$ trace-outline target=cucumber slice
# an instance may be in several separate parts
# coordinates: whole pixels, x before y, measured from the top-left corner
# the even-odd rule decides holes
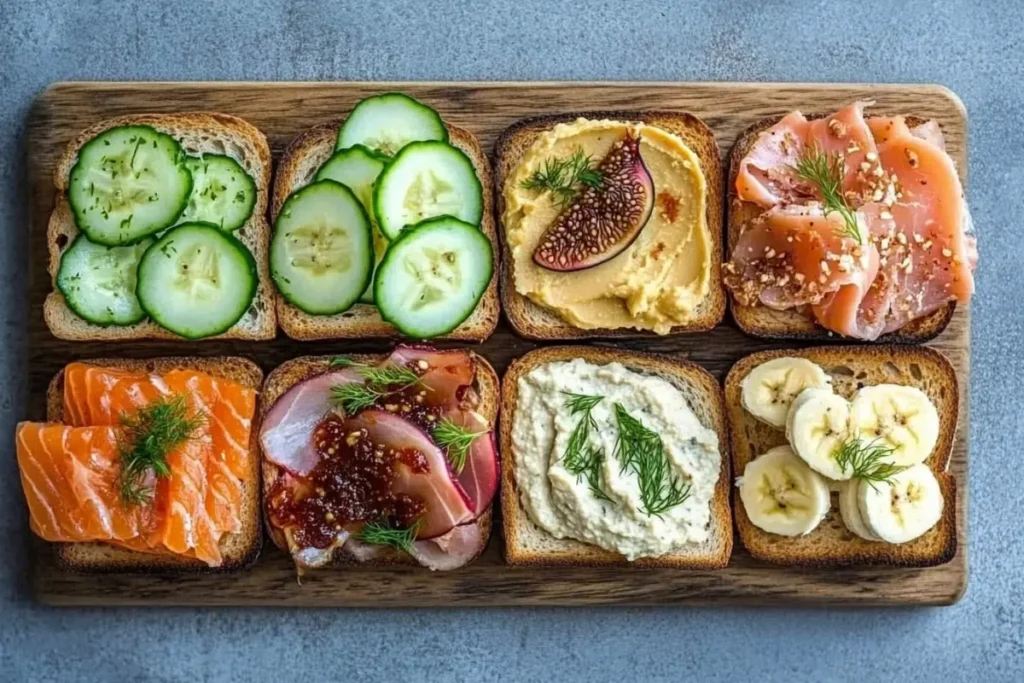
[[[493,269],[493,252],[490,240],[475,226],[447,215],[422,222],[405,230],[399,239],[392,242],[378,270],[375,285],[375,300],[383,318],[393,324],[403,333],[411,337],[425,339],[445,334],[456,328],[472,313],[491,280]]]
[[[162,327],[189,339],[197,339],[221,334],[236,324],[248,310],[256,294],[258,279],[256,263],[248,249],[234,236],[209,223],[184,223],[169,230],[145,252],[139,264],[137,294],[143,310]]]
[[[482,187],[469,158],[460,150],[442,142],[415,142],[406,146],[386,167],[378,179],[374,192],[374,214],[383,234],[391,240],[396,239],[403,228],[437,216],[448,215],[468,223],[479,225],[483,210]]]
[[[448,132],[441,118],[435,110],[406,95],[399,93],[387,93],[362,100],[354,108],[340,128],[336,145],[337,151],[359,144],[385,155],[392,156],[410,142],[428,140],[449,141]]]
[[[375,268],[383,257],[388,245],[388,240],[380,232],[373,219],[372,210],[372,199],[374,183],[385,165],[387,159],[362,145],[355,145],[349,148],[336,152],[317,172],[315,180],[330,179],[349,187],[363,205],[372,223],[373,243],[375,258]],[[373,304],[373,281],[371,275],[371,281],[359,298],[359,302]]]
[[[237,161],[226,155],[205,155],[201,157],[188,157],[185,162],[193,178],[193,187],[179,222],[205,222],[215,224],[222,230],[231,232],[242,227],[252,214],[256,201],[256,184]]]
[[[362,205],[348,187],[331,180],[321,180],[296,191],[285,201],[275,223],[270,256],[271,275],[280,293],[295,306],[312,315],[330,315],[345,311],[355,303],[366,288],[372,276],[374,261],[370,222]]]
[[[173,225],[185,207],[192,187],[192,177],[185,163],[185,154],[176,139],[147,126],[123,126],[110,129],[94,137],[79,150],[78,158],[70,173],[68,199],[78,227],[92,242],[107,246],[119,246],[133,243]]]
[[[80,317],[93,324],[104,326],[123,326],[135,324],[146,317],[136,295],[137,269],[140,258],[153,241],[145,240],[134,245],[119,247],[107,247],[90,242],[84,235],[79,235],[62,255],[56,281],[57,288],[62,292],[69,307]]]

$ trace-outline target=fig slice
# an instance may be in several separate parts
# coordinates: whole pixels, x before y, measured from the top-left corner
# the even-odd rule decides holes
[[[584,187],[576,198],[544,233],[533,255],[534,261],[543,268],[556,271],[575,271],[590,268],[614,258],[633,243],[651,216],[654,204],[653,180],[640,155],[640,134],[629,131],[622,139],[617,141],[596,169],[601,175],[601,185]]]

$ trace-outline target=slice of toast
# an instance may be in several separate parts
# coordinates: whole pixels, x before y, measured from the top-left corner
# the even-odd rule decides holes
[[[730,293],[729,298],[732,317],[740,328],[751,336],[774,339],[794,339],[824,341],[848,341],[843,337],[818,325],[808,317],[795,310],[778,311],[761,305],[747,306],[740,304]],[[730,258],[746,224],[764,210],[750,202],[744,202],[737,197],[736,184],[740,163],[749,152],[760,134],[777,123],[782,117],[763,119],[745,130],[739,137],[731,150],[728,183],[728,203],[726,223],[726,260]],[[912,321],[900,329],[879,337],[876,343],[920,343],[933,339],[945,329],[956,308],[956,302],[950,302],[930,314]],[[916,126],[926,121],[918,117],[906,116],[908,126]],[[813,115],[809,119],[822,118],[823,115]]]
[[[278,321],[283,331],[292,339],[307,340],[342,338],[398,338],[402,336],[392,324],[383,320],[376,306],[359,302],[346,311],[333,315],[311,315],[300,310],[279,294],[275,294]],[[273,223],[289,194],[311,182],[322,164],[333,154],[339,128],[343,121],[339,120],[317,125],[297,137],[286,150],[276,169],[270,215]],[[492,202],[490,165],[475,136],[466,130],[446,123],[451,144],[469,156],[483,189],[483,210],[480,228],[493,244],[494,271],[497,275],[499,254]],[[499,311],[497,277],[493,277],[472,314],[453,331],[437,338],[480,342],[489,337],[497,326]]]
[[[733,471],[736,477],[742,476],[747,463],[771,448],[787,443],[784,430],[775,429],[753,418],[741,405],[741,382],[755,367],[771,359],[789,356],[806,358],[820,365],[831,378],[835,392],[849,399],[859,387],[884,383],[902,384],[919,388],[932,399],[940,417],[940,434],[936,445],[926,464],[936,473],[945,501],[943,516],[937,525],[916,540],[903,544],[866,541],[846,529],[839,512],[837,493],[833,493],[832,509],[816,529],[806,536],[787,537],[766,532],[751,524],[736,488],[734,505],[736,523],[742,543],[754,558],[778,564],[817,566],[880,565],[910,567],[934,566],[948,562],[956,553],[956,480],[947,472],[958,419],[958,383],[954,368],[944,356],[930,348],[887,345],[883,346],[840,346],[758,352],[740,359],[731,369],[725,381],[725,395],[731,434]]]
[[[241,530],[237,533],[226,534],[219,543],[224,563],[218,567],[211,567],[199,560],[178,555],[167,555],[137,552],[98,542],[52,544],[58,563],[64,569],[85,573],[202,573],[231,571],[246,568],[254,563],[260,553],[263,538],[260,521],[260,472],[258,451],[259,407],[252,423],[249,448],[250,452],[248,478],[242,484]],[[264,375],[255,362],[239,357],[166,357],[150,359],[88,359],[87,363],[132,371],[162,374],[178,368],[188,368],[233,381],[258,391]],[[63,422],[64,374],[62,370],[51,381],[47,394],[47,421]]]
[[[540,135],[561,123],[569,123],[582,117],[593,120],[607,119],[648,124],[679,136],[698,157],[707,185],[706,220],[711,239],[710,255],[711,261],[710,287],[707,296],[699,305],[692,321],[672,328],[670,334],[703,332],[712,329],[723,319],[726,306],[721,274],[723,203],[722,174],[719,148],[713,133],[702,120],[688,113],[661,111],[594,111],[529,118],[513,124],[500,135],[495,148],[495,191],[499,217],[505,213],[504,186],[534,142]],[[656,333],[629,329],[580,329],[569,324],[556,313],[535,303],[517,291],[504,225],[501,220],[502,267],[501,272],[501,288],[502,306],[511,324],[522,337],[538,340],[561,340],[614,337],[619,338],[654,337]]]
[[[271,156],[267,140],[259,130],[241,118],[217,113],[189,112],[174,114],[142,114],[109,119],[86,129],[71,141],[55,167],[54,182],[57,192],[55,207],[48,224],[47,237],[50,277],[55,284],[62,254],[79,233],[66,194],[70,173],[77,160],[78,151],[88,141],[105,130],[122,125],[148,125],[177,139],[188,154],[224,154],[236,160],[254,180],[257,188],[256,202],[252,214],[245,224],[233,234],[250,250],[256,262],[259,281],[256,295],[249,310],[231,329],[213,339],[271,340],[276,335],[276,319],[268,263],[270,229],[265,216],[270,194]],[[91,324],[78,316],[67,305],[63,295],[54,285],[44,304],[44,318],[51,332],[58,338],[72,341],[148,339],[183,339],[149,320],[129,326],[103,326]]]
[[[715,569],[725,567],[731,555],[733,541],[729,490],[731,482],[726,414],[719,384],[712,375],[698,365],[648,353],[584,346],[552,346],[529,352],[512,363],[502,381],[500,446],[502,519],[507,562],[512,565],[535,566],[613,566],[662,567],[684,569]],[[708,540],[660,557],[644,558],[630,562],[621,555],[572,539],[557,539],[534,523],[521,503],[515,473],[515,460],[512,456],[512,433],[518,401],[518,380],[538,365],[578,358],[597,364],[620,363],[633,372],[657,376],[670,382],[681,391],[700,422],[718,434],[721,466],[711,505],[710,533]]]
[[[306,356],[287,361],[270,372],[264,384],[260,409],[261,422],[274,403],[295,384],[330,370],[331,356]],[[493,368],[483,357],[468,351],[474,364],[476,375],[474,387],[481,401],[478,411],[487,421],[491,428],[495,430],[498,414],[500,390],[499,378]],[[420,565],[410,554],[391,548],[386,548],[372,559],[360,562],[343,553],[335,553],[328,567],[363,566]],[[265,498],[273,485],[284,472],[279,466],[262,457],[263,492]],[[290,553],[286,539],[282,530],[272,525],[267,517],[266,527],[271,540],[285,553]],[[490,538],[493,504],[480,514],[477,521],[485,538]],[[379,363],[387,358],[388,354],[347,354],[354,362]],[[466,563],[474,561],[475,557]]]

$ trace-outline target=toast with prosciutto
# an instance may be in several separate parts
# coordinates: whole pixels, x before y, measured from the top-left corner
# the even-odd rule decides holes
[[[492,502],[498,482],[498,455],[493,436],[498,404],[498,377],[487,361],[470,351],[400,346],[392,354],[297,358],[287,362],[270,373],[264,388],[264,421],[260,436],[263,459],[265,520],[272,540],[292,556],[299,570],[356,564],[419,564],[432,570],[454,570],[474,560],[483,550],[490,535]]]
[[[757,336],[814,338],[832,334],[862,340],[924,341],[942,332],[957,303],[967,303],[973,294],[977,247],[961,181],[937,122],[908,117],[864,116],[868,102],[856,102],[833,114],[811,119],[796,111],[778,120],[760,123],[741,137],[733,151],[728,249],[731,258],[723,267],[725,283],[731,292],[733,315],[742,329]]]

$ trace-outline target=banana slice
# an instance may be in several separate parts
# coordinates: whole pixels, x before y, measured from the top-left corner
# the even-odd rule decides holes
[[[885,460],[897,465],[908,466],[924,462],[930,455],[939,437],[940,421],[936,407],[924,392],[914,387],[890,384],[862,387],[854,396],[851,407],[851,430],[854,435],[869,442],[875,439],[894,449],[894,454]]]
[[[804,358],[784,357],[768,361],[754,368],[741,382],[741,403],[748,412],[759,420],[777,428],[784,428],[791,403],[805,388],[831,389],[831,379],[821,367]]]
[[[796,454],[813,469],[825,477],[836,480],[850,479],[852,472],[841,469],[833,455],[839,446],[849,435],[850,403],[843,397],[833,393],[830,389],[807,389],[801,393],[793,403],[786,422],[786,436]]]
[[[934,526],[942,517],[944,501],[938,481],[929,467],[918,463],[893,476],[889,482],[862,482],[858,489],[857,502],[861,519],[872,534],[889,543],[904,543],[918,538]]]
[[[874,535],[863,521],[860,514],[858,498],[860,486],[866,484],[860,479],[851,479],[841,483],[839,491],[839,507],[842,520],[847,529],[856,535],[866,540],[873,541],[880,541],[878,537]]]
[[[829,490],[823,478],[812,470],[787,446],[781,446],[772,449],[748,463],[741,478],[737,483],[741,500],[748,516],[753,524],[767,532],[787,536],[799,536],[807,534],[814,530],[829,511],[831,503]]]

